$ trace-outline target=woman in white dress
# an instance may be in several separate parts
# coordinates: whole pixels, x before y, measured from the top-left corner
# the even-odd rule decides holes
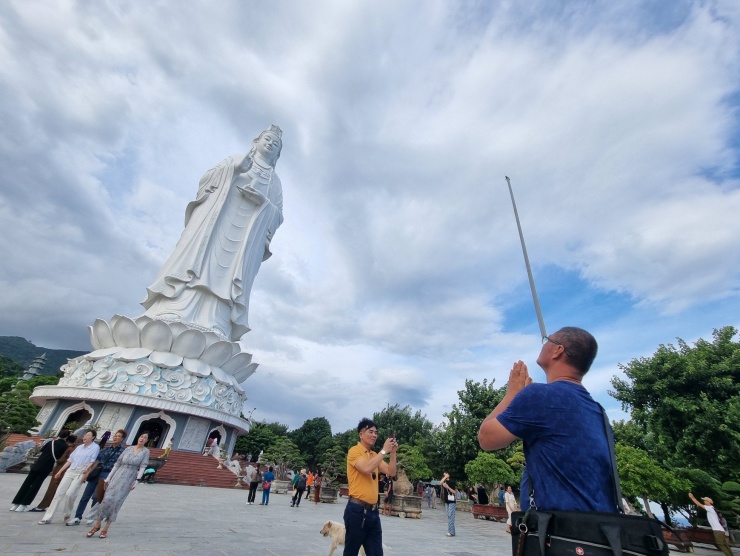
[[[210,448],[207,454],[208,455],[218,458],[220,455],[220,447],[218,443],[218,440],[215,436],[211,441]]]
[[[519,507],[517,503],[514,495],[511,486],[508,486],[506,492],[504,496],[506,507],[508,515],[506,532],[511,534],[511,525],[512,527],[511,517],[512,513],[519,510]]]
[[[92,537],[101,527],[102,521],[106,519],[106,527],[100,532],[100,538],[106,538],[109,529],[112,522],[116,521],[118,513],[129,493],[135,488],[137,480],[141,477],[149,460],[150,452],[145,446],[149,439],[148,433],[142,433],[138,439],[136,445],[128,447],[117,460],[111,472],[105,481],[105,495],[102,503],[98,505],[97,518],[92,529],[87,533],[87,537]]]

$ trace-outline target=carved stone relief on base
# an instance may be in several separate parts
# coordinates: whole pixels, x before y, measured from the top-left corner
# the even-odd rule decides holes
[[[40,426],[42,427],[53,411],[57,407],[58,400],[48,400],[41,409],[36,418],[41,424]]]
[[[178,445],[178,450],[189,451],[200,451],[203,449],[206,437],[208,433],[210,425],[209,421],[190,416],[187,422],[182,436]]]
[[[115,404],[106,404],[103,409],[97,423],[101,427],[100,431],[110,431],[113,433],[119,429],[125,429],[126,426],[133,412],[133,407]]]
[[[84,387],[121,392],[191,404],[224,412],[239,417],[247,398],[246,394],[237,392],[233,385],[227,385],[217,380],[212,376],[200,376],[187,370],[183,366],[169,367],[162,367],[155,365],[147,359],[128,362],[117,360],[111,357],[104,357],[93,362],[81,356],[63,366],[64,377],[60,379],[59,386]]]

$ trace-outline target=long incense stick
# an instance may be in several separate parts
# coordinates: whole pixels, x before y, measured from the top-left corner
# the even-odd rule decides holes
[[[544,321],[541,310],[532,273],[522,230],[510,180],[508,176],[505,176],[508,186],[512,202],[524,258],[532,295],[536,313],[542,338],[547,337]]]

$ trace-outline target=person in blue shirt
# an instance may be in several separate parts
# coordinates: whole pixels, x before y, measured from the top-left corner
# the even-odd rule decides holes
[[[268,471],[263,475],[263,490],[262,501],[259,505],[269,505],[269,497],[270,493],[271,485],[275,478],[273,470],[273,466],[270,466]]]
[[[618,505],[613,493],[611,459],[602,411],[581,382],[596,357],[598,346],[593,336],[582,328],[566,327],[545,338],[537,362],[546,374],[547,384],[534,384],[528,373],[527,367],[521,360],[515,363],[510,373],[506,395],[479,427],[479,444],[483,450],[496,450],[506,447],[518,438],[523,440],[526,465],[521,485],[521,509],[526,510],[530,505],[530,493],[539,510],[560,510],[617,512]]]

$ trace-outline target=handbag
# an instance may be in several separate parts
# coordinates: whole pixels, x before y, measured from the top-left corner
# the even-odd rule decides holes
[[[87,481],[90,482],[94,481],[98,479],[101,473],[102,469],[99,465],[96,465],[93,469],[93,470],[89,472],[87,477]]]
[[[622,496],[617,467],[613,436],[605,410],[601,407],[612,465],[612,480],[615,498],[619,512],[547,511],[537,511],[532,490],[530,494],[530,508],[525,512],[512,512],[512,552],[513,556],[584,556],[619,556],[623,554],[658,556],[669,556],[669,549],[663,538],[660,521],[643,516],[625,515],[621,506]]]
[[[264,481],[262,486],[263,488],[263,490],[265,490],[269,489],[271,485],[271,481]]]

